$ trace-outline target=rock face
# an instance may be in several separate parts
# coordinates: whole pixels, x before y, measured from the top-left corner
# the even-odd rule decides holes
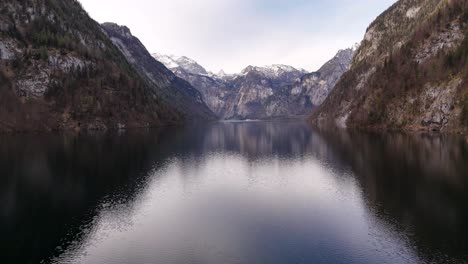
[[[226,113],[223,118],[230,119],[264,119],[276,116],[269,115],[267,108],[271,99],[286,86],[300,79],[306,72],[302,70],[298,70],[292,67],[283,65],[273,65],[265,67],[258,67],[250,66],[245,69],[237,76],[231,80],[224,78],[228,82],[229,86],[234,92],[232,99],[226,107]]]
[[[156,53],[152,54],[152,55],[155,59],[159,61],[165,65],[173,71],[186,71],[187,73],[194,74],[200,74],[198,75],[208,74],[208,72],[200,65],[195,61],[191,59],[184,56],[164,55]]]
[[[291,85],[284,86],[282,90],[275,94],[268,103],[267,108],[267,114],[270,116],[304,116],[308,114],[314,109],[322,104],[334,87],[344,73],[348,70],[355,52],[358,46],[338,51],[334,58],[329,61],[316,72],[307,74]]]
[[[210,73],[193,60],[182,57],[185,62],[189,61],[192,63],[179,63],[178,57],[153,54],[155,58],[161,61],[177,75],[189,82],[202,93],[203,98],[213,112],[223,119],[265,119],[279,117],[289,117],[305,115],[317,106],[321,104],[341,76],[349,67],[355,48],[350,48],[339,52],[335,57],[324,65],[318,72],[310,73],[285,65],[274,65],[262,67],[249,66],[240,73],[229,75],[221,71],[219,74]]]
[[[138,38],[134,37],[126,26],[120,26],[114,23],[103,23],[102,27],[114,44],[118,47],[128,60],[138,71],[143,78],[147,79],[154,92],[162,96],[164,100],[189,120],[205,119],[207,120],[216,118],[214,114],[203,101],[202,96],[198,90],[193,87],[186,81],[176,76],[162,64],[153,58]],[[183,64],[188,67],[188,64]]]
[[[467,132],[468,118],[468,40],[466,36],[468,19],[468,2],[464,0],[400,0],[373,22],[369,27],[355,56],[350,70],[344,74],[330,95],[316,112],[312,113],[311,120],[315,124],[377,129],[411,129],[459,132]]]
[[[135,69],[122,53],[108,38],[98,23],[91,19],[76,0],[2,0],[0,9],[0,131],[39,131],[61,129],[98,129],[155,126],[183,122],[184,115],[169,105],[162,94],[158,93]],[[170,83],[169,80],[155,80],[155,82]]]

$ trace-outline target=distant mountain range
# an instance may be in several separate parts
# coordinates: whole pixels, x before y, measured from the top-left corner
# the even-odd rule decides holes
[[[307,115],[317,106],[321,104],[343,73],[348,69],[356,48],[350,48],[341,51],[331,60],[324,65],[319,71],[312,73],[286,65],[273,65],[261,67],[255,66],[248,66],[238,74],[210,73],[195,61],[184,56],[173,56],[157,54],[153,54],[153,57],[161,62],[178,76],[186,80],[202,93],[204,100],[212,110],[222,119],[264,119],[280,117],[290,117]]]

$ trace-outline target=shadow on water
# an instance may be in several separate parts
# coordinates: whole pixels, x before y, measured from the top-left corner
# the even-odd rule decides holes
[[[160,141],[166,137],[159,131],[149,132],[132,132],[121,135],[116,134],[110,135],[95,134],[83,135],[42,135],[2,136],[0,144],[0,169],[2,177],[0,179],[0,217],[2,261],[9,263],[37,263],[49,257],[62,242],[79,231],[80,226],[91,221],[97,204],[107,195],[117,194],[131,196],[121,198],[129,200],[137,187],[138,179],[145,176],[158,160],[161,154],[157,147]]]
[[[325,140],[327,145],[332,149],[334,154],[351,167],[362,188],[366,201],[373,213],[383,218],[401,230],[406,230],[410,229],[419,251],[427,261],[443,261],[445,255],[453,256],[467,262],[468,256],[468,244],[466,240],[468,232],[468,142],[466,138],[459,136],[428,134],[385,133],[381,134],[339,131],[339,132],[322,131],[318,132]]]
[[[95,218],[107,200],[124,204],[138,203],[139,196],[159,170],[177,159],[185,176],[206,165],[210,154],[235,155],[241,157],[252,167],[265,160],[298,161],[305,164],[315,160],[339,180],[351,177],[358,183],[359,191],[368,214],[408,237],[418,256],[418,262],[459,262],[468,260],[468,244],[464,241],[468,235],[468,193],[466,189],[468,181],[468,144],[465,139],[453,136],[363,133],[348,131],[318,131],[301,122],[282,122],[224,123],[158,130],[132,131],[116,134],[58,135],[36,135],[2,136],[0,140],[0,244],[3,263],[37,263],[50,260],[66,252],[72,244],[84,239],[83,230],[95,224]],[[286,254],[271,252],[271,256],[289,257],[289,264],[299,261]],[[363,258],[360,263],[373,263]],[[312,243],[308,237],[302,243]]]

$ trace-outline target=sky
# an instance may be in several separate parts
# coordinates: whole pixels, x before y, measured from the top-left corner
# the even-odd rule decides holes
[[[284,64],[310,71],[316,70],[335,55],[338,50],[350,47],[355,43],[361,41],[368,25],[381,13],[393,4],[397,0],[79,0],[92,18],[101,23],[112,22],[129,27],[133,35],[139,38],[151,53],[157,53],[187,56],[197,61],[208,70],[216,72],[222,69],[228,73],[237,73],[249,65],[260,66],[275,64]]]

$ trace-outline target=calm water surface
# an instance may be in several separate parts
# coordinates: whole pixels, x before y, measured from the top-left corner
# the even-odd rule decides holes
[[[337,263],[468,263],[468,142],[462,137],[428,135],[378,134],[338,131],[317,131],[302,122],[276,122],[225,123],[160,130],[134,131],[115,134],[1,136],[0,141],[0,236],[1,263],[112,263],[159,264],[264,263],[268,264]]]

